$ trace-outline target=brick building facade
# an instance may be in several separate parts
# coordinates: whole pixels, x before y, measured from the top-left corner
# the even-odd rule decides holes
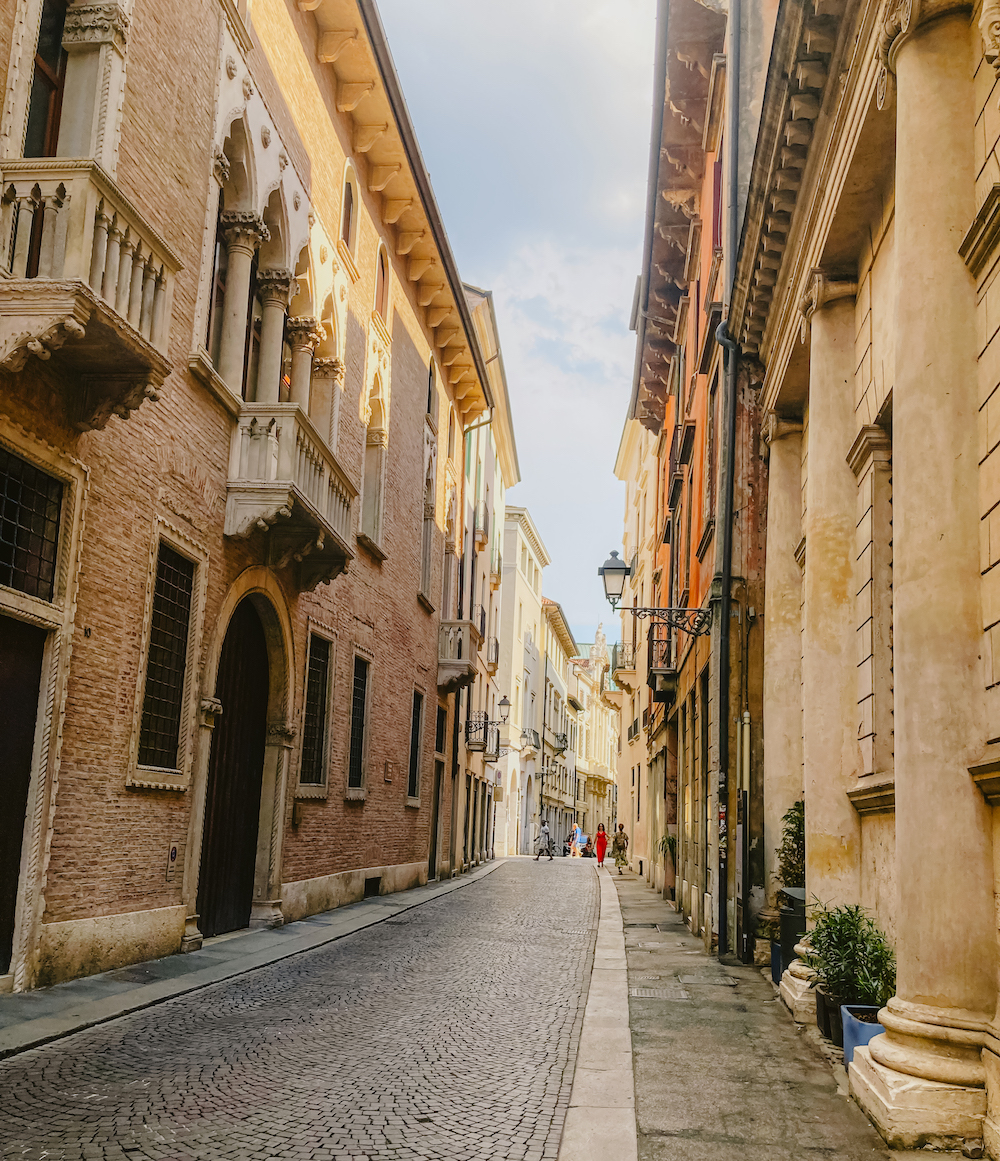
[[[467,623],[456,620],[463,535],[463,431],[493,403],[480,348],[373,4],[351,0],[255,0],[251,16],[233,0],[75,4],[20,0],[0,17],[0,57],[7,65],[0,147],[0,468],[4,509],[0,546],[0,680],[4,701],[5,795],[14,806],[0,837],[0,987],[22,989],[201,944],[202,936],[249,925],[274,925],[375,892],[396,890],[453,870],[453,723],[454,653],[476,648]]]

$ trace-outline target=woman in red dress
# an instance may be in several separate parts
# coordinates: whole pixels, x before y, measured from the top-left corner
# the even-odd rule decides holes
[[[595,841],[597,861],[599,867],[603,866],[607,847],[608,840],[606,832],[603,824],[598,824],[598,827]]]

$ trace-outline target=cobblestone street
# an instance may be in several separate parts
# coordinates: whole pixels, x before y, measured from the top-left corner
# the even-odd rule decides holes
[[[513,860],[476,884],[321,948],[11,1058],[0,1065],[0,1157],[28,1159],[215,1158],[303,1159],[364,1158],[540,1161],[556,1157],[569,1098],[599,914],[597,876],[586,862]]]

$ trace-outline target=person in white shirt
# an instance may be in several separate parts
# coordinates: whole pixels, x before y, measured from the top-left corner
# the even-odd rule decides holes
[[[540,830],[538,841],[539,847],[535,860],[537,862],[542,853],[546,853],[551,861],[553,858],[551,847],[550,831],[547,821],[543,821]]]

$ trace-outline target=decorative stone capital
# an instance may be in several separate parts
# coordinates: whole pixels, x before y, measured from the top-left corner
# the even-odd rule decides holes
[[[369,429],[367,436],[367,445],[370,447],[377,447],[384,448],[388,446],[388,433],[385,429],[379,428],[374,429]]]
[[[345,370],[344,363],[339,358],[331,357],[322,357],[313,359],[312,370],[313,378],[329,378],[341,385],[344,380]]]
[[[822,269],[814,268],[808,275],[806,286],[799,305],[801,320],[800,338],[804,343],[808,335],[810,321],[814,313],[831,302],[847,297],[854,298],[857,293],[857,283],[853,281],[831,279]]]
[[[258,215],[248,211],[223,211],[220,220],[228,250],[243,248],[252,253],[263,243],[269,240],[270,234],[266,225]]]
[[[984,56],[1000,76],[1000,0],[984,0],[979,26],[984,46]]]
[[[897,55],[905,42],[919,26],[952,12],[968,11],[973,7],[968,0],[886,0],[882,18],[878,49],[880,65],[876,86],[877,108],[883,110],[893,89]],[[990,58],[990,40],[987,35],[987,29],[996,23],[996,7],[992,18],[988,12],[990,4],[995,4],[995,0],[986,0],[980,24],[982,30],[987,59],[996,66],[996,53]]]
[[[289,342],[293,349],[304,349],[312,352],[326,336],[325,330],[314,317],[306,316],[295,316],[287,319],[286,330]]]
[[[290,748],[293,744],[297,733],[297,729],[291,722],[281,722],[279,723],[274,723],[268,726],[267,734],[269,743],[280,744]]]
[[[287,306],[291,291],[292,275],[288,269],[270,268],[258,272],[257,281],[259,295],[262,303]]]
[[[208,728],[214,728],[217,718],[223,714],[223,707],[222,703],[218,698],[212,697],[206,697],[201,699],[199,706],[202,718],[201,724]]]
[[[113,46],[120,54],[124,55],[129,25],[129,17],[117,2],[83,5],[71,5],[66,12],[62,46],[68,53],[106,44]]]
[[[802,433],[802,423],[782,419],[774,410],[769,410],[764,416],[761,428],[761,453],[764,458],[768,457],[771,445],[789,435]]]

